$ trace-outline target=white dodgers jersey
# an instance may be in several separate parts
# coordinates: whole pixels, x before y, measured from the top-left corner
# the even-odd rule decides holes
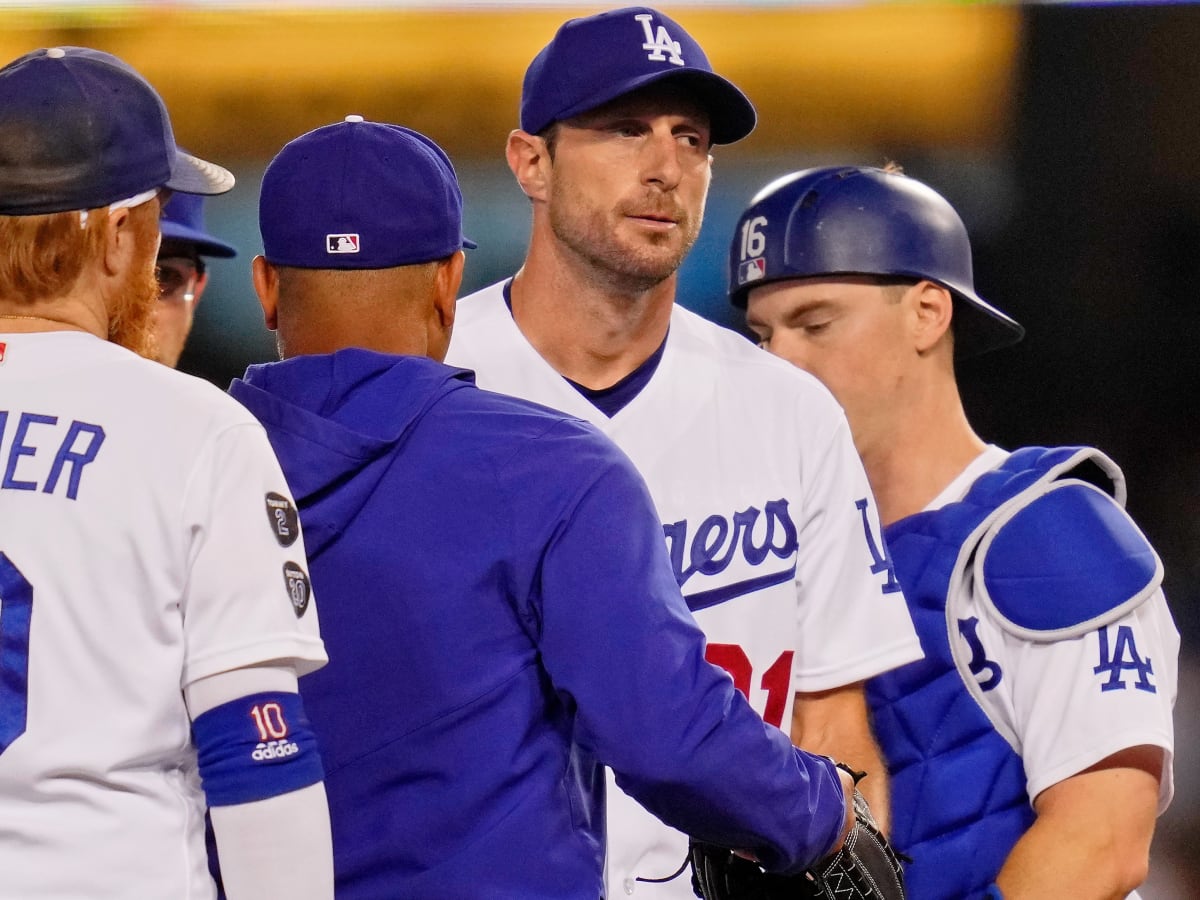
[[[0,334],[0,899],[113,900],[207,900],[215,895],[204,846],[204,804],[182,689],[205,676],[270,660],[292,661],[302,673],[325,662],[294,504],[262,429],[248,412],[213,386],[84,333]]]
[[[632,459],[648,486],[660,516],[677,580],[708,640],[708,659],[726,670],[763,719],[789,733],[794,693],[822,691],[854,683],[922,656],[905,603],[885,558],[874,502],[844,416],[830,393],[812,377],[760,350],[740,336],[676,305],[661,362],[641,392],[610,419],[596,408],[542,358],[518,331],[499,283],[460,301],[447,363],[475,370],[480,387],[529,399],[586,420],[604,432]],[[610,895],[693,898],[687,872],[662,885],[636,879],[665,877],[678,870],[687,856],[687,837],[665,825],[609,783],[607,878]]]

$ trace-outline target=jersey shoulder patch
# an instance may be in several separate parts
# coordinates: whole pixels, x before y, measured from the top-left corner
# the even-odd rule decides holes
[[[1042,642],[1074,638],[1109,623],[1137,607],[1157,590],[1163,578],[1163,564],[1146,538],[1118,502],[1094,485],[1073,478],[1040,485],[1028,494],[1015,498],[1009,510],[999,517],[980,544],[974,564],[977,594],[1006,631],[1020,638]]]

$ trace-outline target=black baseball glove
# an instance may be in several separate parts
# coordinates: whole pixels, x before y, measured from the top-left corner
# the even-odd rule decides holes
[[[804,873],[788,876],[767,873],[757,864],[736,855],[726,848],[694,841],[690,844],[689,861],[691,865],[693,891],[704,900],[864,900],[903,900],[906,896],[900,858],[879,829],[864,798],[856,789],[854,793],[855,824],[841,849]]]

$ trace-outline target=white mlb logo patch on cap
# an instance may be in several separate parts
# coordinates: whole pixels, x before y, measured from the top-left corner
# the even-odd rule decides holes
[[[326,234],[327,252],[331,254],[358,253],[360,248],[360,239],[358,234]]]

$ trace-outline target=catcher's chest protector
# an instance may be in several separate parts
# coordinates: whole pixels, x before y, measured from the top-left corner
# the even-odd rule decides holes
[[[871,679],[866,687],[877,737],[890,773],[892,793],[891,840],[896,848],[913,859],[905,868],[908,894],[920,900],[977,900],[995,878],[1013,845],[1034,821],[1021,760],[968,691],[963,679],[976,679],[969,671],[959,671],[950,651],[949,634],[959,634],[958,622],[949,622],[946,607],[950,579],[968,537],[998,506],[1015,496],[1072,452],[1068,447],[1050,451],[1032,447],[1012,454],[994,475],[979,479],[961,503],[909,517],[887,528],[886,537],[926,658]]]

